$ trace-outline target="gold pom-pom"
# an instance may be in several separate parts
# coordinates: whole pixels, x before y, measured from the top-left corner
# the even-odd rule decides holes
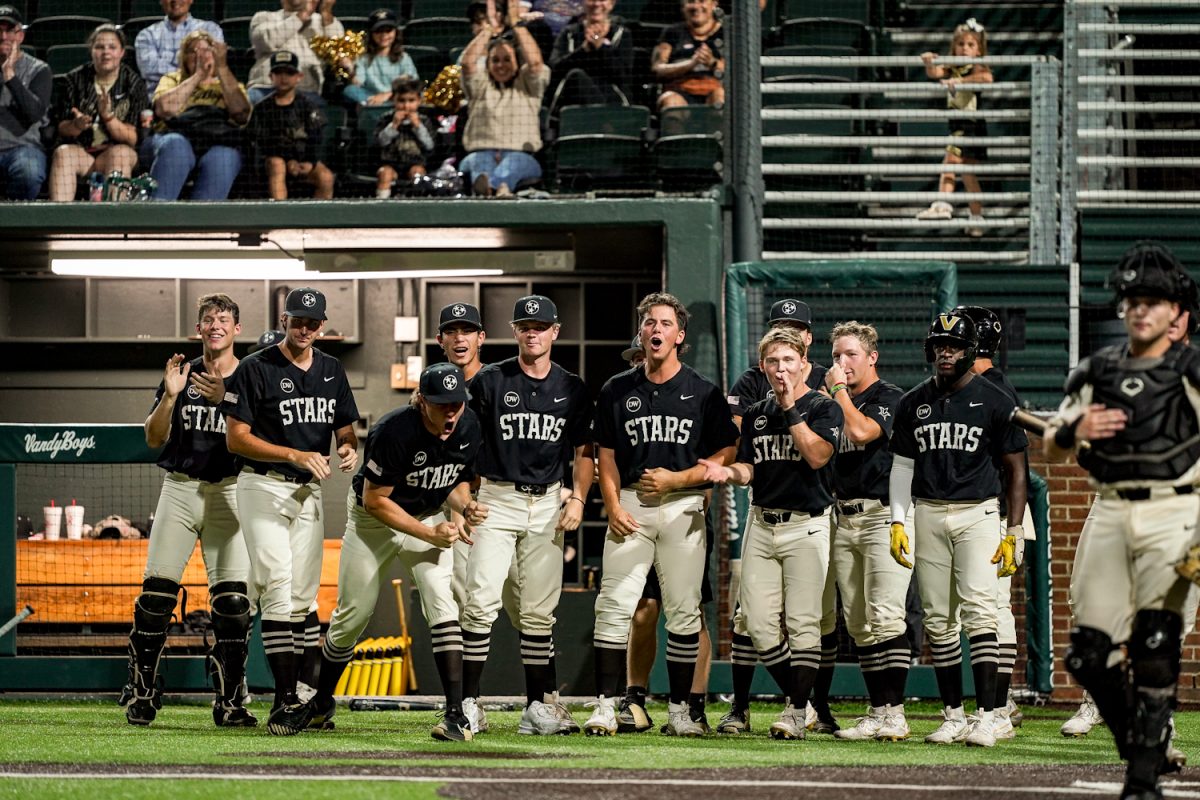
[[[364,40],[366,35],[363,31],[349,31],[340,37],[315,36],[311,39],[310,46],[314,53],[323,61],[332,67],[338,78],[344,80],[350,77],[352,70],[346,68],[342,63],[343,59],[347,59],[352,63],[365,52]]]
[[[427,87],[424,96],[425,104],[433,106],[449,114],[457,113],[462,103],[463,93],[461,82],[461,66],[454,64],[445,67]]]

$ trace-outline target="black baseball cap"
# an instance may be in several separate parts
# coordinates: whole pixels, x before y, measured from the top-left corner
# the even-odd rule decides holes
[[[251,345],[248,352],[253,353],[278,344],[285,339],[285,332],[278,330],[268,330],[261,335],[255,343]]]
[[[460,324],[472,325],[479,330],[483,329],[479,310],[475,305],[467,303],[452,303],[442,308],[440,312],[438,330],[440,334],[448,327]]]
[[[788,298],[778,301],[772,305],[768,324],[772,325],[780,321],[788,321],[798,323],[810,328],[812,323],[811,311],[808,305],[802,301]]]
[[[645,349],[641,340],[640,335],[635,335],[633,339],[630,347],[621,352],[621,356],[622,360],[628,362],[639,353],[645,353]]]
[[[399,23],[398,18],[393,10],[385,8],[380,8],[372,12],[368,18],[368,31],[373,32],[380,29],[387,28],[399,28]]]
[[[445,362],[429,366],[420,374],[419,391],[425,400],[438,404],[466,403],[468,397],[466,380],[461,369],[453,364]]]
[[[287,296],[285,306],[285,313],[289,316],[306,318],[316,320],[326,320],[326,299],[323,293],[310,287],[302,287],[292,290]]]
[[[557,309],[554,303],[547,297],[540,295],[530,295],[518,299],[515,304],[512,322],[533,321],[552,323],[558,323]]]
[[[19,9],[12,5],[0,5],[0,23],[7,22],[15,26],[24,26],[23,17]]]
[[[299,59],[297,55],[291,51],[281,50],[273,52],[269,59],[270,68],[270,72],[285,71],[296,73],[300,72],[299,65]]]

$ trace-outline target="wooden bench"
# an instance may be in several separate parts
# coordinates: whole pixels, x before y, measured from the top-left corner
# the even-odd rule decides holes
[[[37,611],[33,620],[40,624],[72,624],[131,623],[134,599],[140,593],[149,540],[58,540],[51,541],[17,541],[16,577],[18,606],[29,604]],[[318,616],[327,623],[336,603],[341,541],[326,539],[318,596]],[[208,609],[207,577],[198,543],[180,581],[187,589],[187,611]]]

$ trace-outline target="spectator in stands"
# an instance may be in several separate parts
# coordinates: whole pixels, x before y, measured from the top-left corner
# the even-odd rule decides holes
[[[302,77],[298,90],[310,95],[309,99],[320,104],[324,75],[324,65],[311,49],[310,41],[314,36],[341,37],[346,33],[343,25],[332,13],[337,0],[280,0],[282,9],[275,11],[259,11],[251,18],[250,35],[256,58],[248,80],[249,94],[252,103],[256,104],[272,91],[269,62],[274,52],[286,50],[298,55]]]
[[[207,31],[194,31],[183,38],[179,55],[180,69],[163,76],[154,95],[154,111],[160,122],[157,131],[142,144],[140,155],[158,184],[155,199],[174,200],[178,198],[189,175],[196,169],[195,182],[191,197],[195,200],[221,200],[226,198],[241,167],[241,127],[249,120],[251,109],[245,87],[239,83],[228,66],[226,43],[215,41]]]
[[[298,55],[288,51],[280,51],[271,55],[269,74],[275,91],[255,105],[249,128],[249,137],[257,149],[266,169],[269,197],[275,201],[288,198],[287,179],[303,179],[314,187],[314,199],[332,199],[334,186],[334,173],[318,158],[325,118],[321,108],[296,90],[302,79]]]
[[[459,168],[472,183],[475,193],[484,196],[510,196],[519,183],[541,178],[541,167],[534,155],[542,146],[539,111],[550,77],[550,69],[543,61],[540,50],[525,27],[518,25],[520,12],[518,4],[514,2],[508,9],[508,21],[514,32],[513,39],[493,38],[504,30],[498,14],[494,14],[464,52],[462,60],[463,87],[470,109],[463,140],[467,154]],[[479,61],[486,52],[486,68],[481,68]]]
[[[725,62],[722,53],[724,43],[722,25],[715,15],[717,0],[681,0],[684,22],[670,26],[664,30],[652,54],[652,74],[664,85],[658,101],[658,110],[691,104],[721,105],[724,101],[724,88],[722,82],[725,70]]]
[[[407,76],[394,78],[391,95],[395,110],[392,116],[381,116],[374,133],[374,142],[380,149],[381,165],[377,171],[376,198],[383,199],[390,197],[393,185],[401,177],[410,182],[427,174],[426,161],[435,149],[436,141],[435,137],[436,125],[430,118],[419,112],[422,100],[421,81]]]
[[[351,83],[344,88],[343,97],[349,105],[382,105],[392,100],[394,79],[403,76],[420,78],[411,57],[404,52],[403,40],[396,13],[386,8],[373,11],[368,20],[368,39],[365,52],[353,64],[344,59],[343,66],[352,71]]]
[[[989,66],[978,64],[945,67],[932,64],[938,54],[926,51],[921,56],[928,77],[939,81],[947,89],[946,106],[950,111],[975,110],[979,109],[979,94],[967,88],[970,84],[994,82]],[[971,58],[987,56],[987,42],[985,28],[972,18],[954,28],[950,50],[952,56]],[[986,148],[978,145],[959,146],[947,145],[943,163],[947,165],[980,163],[986,156]],[[982,137],[987,135],[986,121],[981,118],[950,119],[949,129],[952,136]],[[954,209],[948,201],[938,200],[916,217],[923,220],[950,220]],[[973,199],[969,204],[970,212],[968,234],[976,237],[984,235],[983,229],[975,224],[982,221],[982,202]],[[956,175],[952,170],[941,174],[938,191],[947,195],[953,193],[956,187]],[[967,192],[978,193],[983,190],[974,172],[966,172],[961,176]]]
[[[23,17],[13,5],[0,5],[0,71],[3,77],[3,85],[0,89],[0,178],[5,179],[7,198],[17,200],[34,200],[46,178],[47,162],[40,135],[40,129],[47,116],[51,100],[52,74],[47,64],[23,52],[21,46],[25,37]]]
[[[224,42],[223,31],[215,22],[197,19],[189,14],[194,0],[160,0],[165,15],[164,19],[142,30],[135,39],[135,51],[138,70],[141,74],[148,92],[148,99],[152,98],[162,76],[179,68],[178,54],[183,37],[196,30],[203,30],[209,33],[214,41]]]
[[[525,22],[534,40],[538,45],[545,59],[549,58],[556,39],[568,24],[578,20],[584,12],[586,0],[518,0],[512,0],[519,5],[518,11]]]
[[[87,37],[92,60],[69,72],[65,79],[65,89],[59,99],[54,117],[60,143],[55,150],[50,174],[49,199],[55,201],[71,201],[76,195],[77,179],[93,171],[107,175],[115,171],[126,177],[131,177],[138,160],[137,150],[142,112],[150,107],[142,79],[132,67],[124,63],[125,39],[119,28],[111,24],[102,24]]]
[[[631,32],[611,16],[616,0],[585,0],[583,17],[578,21],[570,23],[558,34],[550,60],[553,90],[550,106],[552,110],[575,104],[627,104],[633,63],[633,37]]]

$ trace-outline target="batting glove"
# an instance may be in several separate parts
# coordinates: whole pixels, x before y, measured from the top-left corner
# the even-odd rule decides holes
[[[1006,534],[1015,538],[1015,563],[1018,568],[1022,566],[1024,560],[1026,540],[1023,525],[1016,525],[1007,528]]]
[[[890,551],[893,558],[897,563],[906,568],[912,569],[912,563],[904,557],[907,554],[911,554],[911,549],[909,539],[902,522],[892,522],[890,528]]]
[[[1200,543],[1190,547],[1183,558],[1174,565],[1175,570],[1180,576],[1189,580],[1196,584],[1200,584]]]
[[[1009,528],[1005,536],[1001,538],[1000,543],[990,563],[1000,565],[997,572],[997,577],[1007,577],[1013,575],[1016,571],[1017,567],[1015,551],[1016,547],[1016,537],[1012,534],[1013,528]]]

